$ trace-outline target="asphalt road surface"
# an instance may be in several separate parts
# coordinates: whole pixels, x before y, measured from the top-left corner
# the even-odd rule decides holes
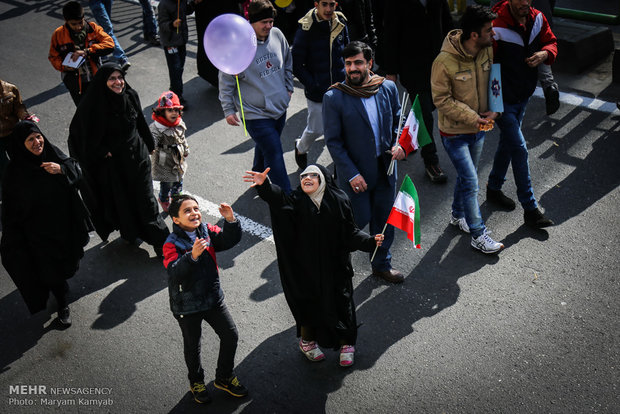
[[[207,221],[220,220],[212,205],[226,201],[245,219],[242,243],[218,256],[226,301],[240,332],[236,373],[251,392],[247,399],[235,399],[208,385],[214,401],[207,406],[197,406],[189,397],[180,331],[169,310],[165,270],[150,247],[128,245],[114,233],[106,244],[93,234],[78,273],[70,280],[73,327],[59,331],[53,308],[31,317],[8,275],[0,267],[0,412],[11,413],[166,413],[576,413],[620,411],[619,389],[620,271],[617,248],[620,244],[619,217],[620,113],[611,99],[576,93],[582,80],[571,78],[571,90],[562,89],[563,106],[551,117],[544,116],[544,101],[539,95],[532,97],[523,126],[528,143],[535,194],[557,225],[541,232],[523,227],[522,211],[500,212],[485,204],[484,187],[498,138],[497,130],[488,134],[480,166],[482,214],[494,236],[507,246],[499,255],[487,256],[472,250],[469,238],[448,224],[456,172],[439,144],[440,162],[450,178],[446,186],[433,185],[425,178],[419,154],[398,165],[400,175],[409,174],[419,190],[422,219],[422,249],[417,251],[399,230],[393,248],[393,265],[407,276],[403,285],[391,286],[371,276],[366,254],[353,253],[355,296],[360,326],[355,365],[346,370],[337,366],[338,353],[326,349],[327,361],[312,365],[297,349],[294,323],[282,294],[267,207],[240,178],[251,165],[254,144],[240,129],[225,124],[215,90],[195,74],[196,33],[193,29],[184,79],[190,108],[184,115],[191,151],[184,189],[200,198]],[[64,149],[74,105],[47,57],[51,32],[62,23],[62,1],[3,0],[0,4],[0,78],[18,85],[29,108],[39,116],[41,129],[52,142]],[[140,6],[126,1],[116,0],[113,13],[114,26],[132,64],[126,81],[139,92],[146,115],[169,83],[163,51],[142,42]],[[282,139],[290,180],[298,185],[292,141],[302,133],[307,112],[303,92],[297,84]],[[205,325],[201,354],[208,381],[213,376],[219,341]],[[332,167],[322,138],[313,147],[309,158]],[[509,176],[505,191],[515,198],[514,180]]]

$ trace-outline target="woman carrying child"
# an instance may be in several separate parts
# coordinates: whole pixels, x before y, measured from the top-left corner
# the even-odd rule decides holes
[[[152,118],[154,122],[149,126],[155,142],[155,150],[151,156],[152,160],[152,176],[154,181],[160,181],[159,202],[164,212],[168,212],[171,196],[182,193],[183,176],[187,168],[185,159],[189,154],[189,148],[185,136],[186,126],[182,119],[182,106],[177,95],[173,92],[167,91],[160,96],[157,107],[153,109]]]
[[[300,349],[310,361],[322,361],[325,357],[319,346],[340,349],[340,365],[344,367],[353,365],[357,330],[352,280],[353,272],[349,253],[358,250],[369,252],[382,243],[383,235],[370,236],[355,226],[349,197],[336,184],[331,176],[323,166],[310,165],[300,175],[301,185],[288,195],[265,178],[269,168],[263,172],[246,171],[245,182],[252,182],[258,191],[259,196],[269,204],[280,273],[284,294],[296,322]]]

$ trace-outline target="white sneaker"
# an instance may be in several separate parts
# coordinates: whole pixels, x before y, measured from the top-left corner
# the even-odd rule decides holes
[[[464,217],[460,218],[456,218],[451,212],[450,220],[450,224],[457,227],[461,230],[466,233],[470,233],[470,230]]]
[[[350,345],[343,345],[340,350],[340,354],[339,365],[343,367],[348,367],[354,364],[354,354],[355,350],[354,346]]]
[[[495,253],[499,251],[504,248],[504,244],[494,241],[488,234],[488,232],[484,232],[483,234],[476,238],[472,237],[471,242],[472,247],[484,253],[489,254]]]
[[[300,339],[299,344],[299,348],[310,361],[316,362],[321,361],[325,359],[325,355],[320,349],[315,341],[305,341],[302,339]]]

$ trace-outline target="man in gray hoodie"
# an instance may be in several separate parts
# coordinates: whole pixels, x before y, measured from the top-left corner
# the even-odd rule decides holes
[[[278,185],[286,194],[292,190],[286,170],[280,138],[286,119],[286,113],[293,90],[293,81],[292,58],[288,42],[281,31],[273,26],[276,10],[269,0],[254,0],[249,6],[248,13],[250,22],[257,36],[257,48],[255,56],[248,68],[238,75],[240,91],[242,98],[247,130],[256,144],[252,171],[264,171],[268,166],[270,169],[269,176],[272,182]],[[219,72],[219,97],[226,120],[229,125],[240,126],[240,120],[236,113],[240,107],[236,86],[235,76]]]

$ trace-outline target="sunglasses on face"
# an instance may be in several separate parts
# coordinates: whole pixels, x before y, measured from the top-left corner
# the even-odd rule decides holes
[[[317,173],[303,173],[305,174],[301,174],[300,176],[302,180],[306,178],[318,179],[319,178],[319,174]]]

